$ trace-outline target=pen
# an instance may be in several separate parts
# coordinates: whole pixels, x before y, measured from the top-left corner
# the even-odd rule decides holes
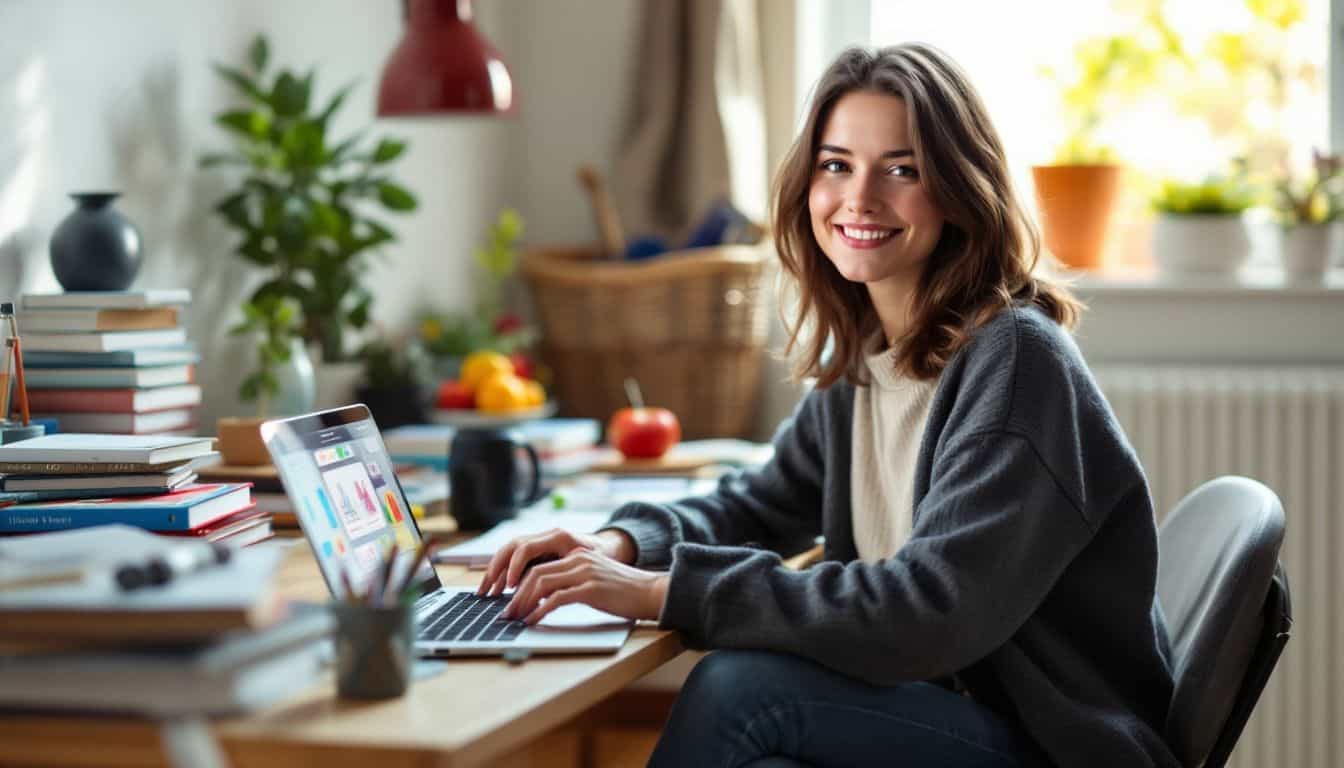
[[[152,556],[142,564],[124,564],[117,567],[114,574],[116,582],[123,591],[130,591],[148,586],[160,586],[189,574],[211,566],[227,563],[231,559],[232,550],[226,545],[216,543],[206,544],[177,546],[160,555]]]

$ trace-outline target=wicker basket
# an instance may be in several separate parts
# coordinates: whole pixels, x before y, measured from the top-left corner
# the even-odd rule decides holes
[[[669,408],[678,415],[685,439],[749,435],[754,425],[767,336],[767,302],[763,293],[770,264],[769,249],[761,245],[734,245],[675,252],[644,262],[600,261],[595,247],[540,247],[525,254],[522,270],[538,310],[542,333],[541,357],[554,373],[554,384],[563,414],[605,420],[627,403],[623,382],[628,376],[638,380],[647,404]]]

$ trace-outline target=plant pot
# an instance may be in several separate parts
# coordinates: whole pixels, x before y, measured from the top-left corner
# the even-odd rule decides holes
[[[1033,166],[1032,171],[1045,245],[1063,265],[1076,269],[1088,270],[1101,268],[1112,220],[1117,206],[1123,168],[1117,164]]]
[[[53,233],[50,244],[51,265],[55,276],[65,291],[122,291],[131,285],[141,265],[142,241],[137,228],[111,205],[119,193],[109,192],[89,192],[71,194],[78,207],[62,220]]]
[[[410,424],[421,424],[427,422],[422,390],[418,387],[408,386],[391,389],[360,387],[355,392],[357,399],[367,405],[379,428],[384,431],[399,426]]]
[[[320,347],[310,344],[309,353],[314,363],[315,389],[313,410],[328,410],[348,405],[354,401],[356,386],[363,373],[363,364],[358,361],[322,362]]]
[[[220,417],[217,422],[217,447],[223,458],[225,464],[237,466],[257,466],[271,463],[271,459],[262,440],[259,427],[267,419],[259,417]]]
[[[1329,266],[1331,254],[1331,224],[1302,224],[1284,227],[1280,231],[1280,259],[1286,278],[1292,281],[1319,281],[1323,279]]]
[[[1247,260],[1250,253],[1250,241],[1244,218],[1239,214],[1179,214],[1159,213],[1154,221],[1153,232],[1153,256],[1160,270],[1166,273],[1180,275],[1213,275],[1232,276]]]

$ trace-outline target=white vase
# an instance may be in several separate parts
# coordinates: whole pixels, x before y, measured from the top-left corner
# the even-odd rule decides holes
[[[363,365],[358,361],[327,362],[322,360],[320,346],[311,345],[308,352],[314,361],[322,361],[314,363],[315,387],[314,410],[327,410],[347,405],[354,402],[356,386],[362,375]]]
[[[275,371],[278,387],[278,392],[268,405],[268,415],[279,417],[304,414],[313,410],[316,395],[315,372],[307,349],[300,338],[291,340],[290,358],[287,362],[279,364]]]
[[[1233,275],[1247,260],[1250,253],[1250,241],[1243,216],[1236,214],[1179,214],[1159,213],[1154,221],[1153,232],[1153,256],[1160,270],[1167,273],[1182,275]]]
[[[1322,280],[1329,266],[1331,253],[1330,242],[1332,225],[1326,224],[1301,224],[1283,227],[1282,231],[1280,257],[1285,277],[1292,281],[1317,281]]]

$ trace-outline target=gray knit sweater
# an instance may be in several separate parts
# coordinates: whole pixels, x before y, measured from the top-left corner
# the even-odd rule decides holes
[[[763,468],[727,476],[713,494],[668,504],[628,504],[608,524],[633,536],[641,568],[670,568],[670,585],[660,624],[681,632],[691,647],[764,649],[807,657],[848,676],[881,685],[956,677],[979,702],[1020,723],[1059,766],[1178,766],[1161,736],[1172,690],[1165,629],[1155,603],[1156,535],[1150,496],[1140,464],[1069,335],[1033,307],[1000,312],[944,370],[922,438],[915,479],[913,530],[909,542],[891,559],[868,564],[858,561],[851,525],[850,474],[853,387],[845,382],[809,394],[775,436],[776,457]],[[819,532],[825,535],[825,561],[801,572],[783,568],[780,557],[808,547]]]

